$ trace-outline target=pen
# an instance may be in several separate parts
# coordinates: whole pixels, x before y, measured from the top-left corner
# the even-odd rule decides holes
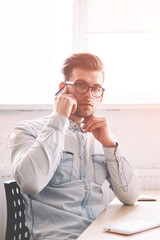
[[[60,95],[63,91],[66,85],[70,85],[74,85],[74,82],[72,82],[67,81],[65,82],[65,86],[63,86],[59,91],[55,93],[55,97],[56,96]]]
[[[63,93],[63,90],[65,87],[66,86],[62,87],[59,91],[55,93],[55,96],[57,96],[61,94],[62,91]]]

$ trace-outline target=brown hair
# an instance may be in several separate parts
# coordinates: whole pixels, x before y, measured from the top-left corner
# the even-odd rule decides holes
[[[80,68],[89,70],[94,71],[102,71],[103,77],[104,79],[104,66],[101,60],[95,55],[88,53],[77,53],[72,55],[66,59],[65,60],[61,70],[62,74],[63,73],[65,82],[66,81],[69,81],[70,77],[71,77],[72,71],[75,68]]]

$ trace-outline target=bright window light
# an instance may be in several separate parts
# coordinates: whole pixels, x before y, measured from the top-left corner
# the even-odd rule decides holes
[[[74,14],[77,18],[78,23],[74,24],[74,37],[77,41],[73,42],[75,51],[86,51],[98,55],[103,61],[106,68],[105,74],[106,78],[104,84],[106,91],[104,95],[103,103],[160,103],[160,21],[160,0],[125,0],[121,1],[117,0],[76,0],[77,6]]]
[[[58,85],[62,78],[60,71],[64,59],[72,53],[72,26],[73,4],[73,0],[15,0],[2,0],[0,3],[0,78],[1,82],[0,95],[0,104],[46,104],[54,102],[54,93],[58,90]]]
[[[113,103],[118,102],[139,103],[160,103],[160,43],[160,33],[113,33],[107,34],[88,34],[87,39],[87,51],[95,53],[101,58],[102,58],[106,68],[105,75],[106,76],[104,84],[106,91],[103,102],[106,101],[106,102],[110,101]]]

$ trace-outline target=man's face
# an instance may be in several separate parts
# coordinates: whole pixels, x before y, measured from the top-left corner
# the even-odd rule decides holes
[[[87,90],[89,91],[83,95],[78,94],[75,90],[75,86],[73,85],[68,85],[68,93],[72,94],[74,96],[77,101],[77,109],[75,113],[73,114],[76,115],[76,116],[86,118],[94,114],[95,111],[99,103],[101,102],[102,98],[103,97],[97,98],[93,97],[91,91],[91,89]],[[103,81],[103,75],[101,71],[92,71],[78,68],[74,68],[72,72],[71,79],[70,77],[69,81],[74,82],[84,81],[87,85],[91,87],[98,86],[102,87]]]

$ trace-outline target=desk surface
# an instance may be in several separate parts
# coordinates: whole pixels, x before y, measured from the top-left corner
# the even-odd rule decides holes
[[[77,240],[123,240],[127,238],[127,239],[138,240],[160,240],[160,227],[143,232],[128,236],[112,233],[108,233],[104,231],[103,226],[109,224],[117,223],[121,222],[125,222],[129,220],[145,219],[154,220],[160,221],[160,191],[146,191],[140,193],[142,194],[155,196],[157,199],[157,201],[138,201],[132,206],[126,206],[122,204],[119,200],[115,199],[112,202],[106,209],[106,210],[102,212],[94,222],[81,234]]]

